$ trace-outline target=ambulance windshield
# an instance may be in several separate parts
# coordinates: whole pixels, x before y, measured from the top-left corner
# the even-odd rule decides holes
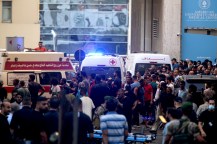
[[[170,71],[171,67],[170,64],[166,64],[150,63],[137,63],[135,67],[135,73],[138,72],[140,72],[141,75],[144,75],[145,71],[146,73],[149,72],[153,71],[155,72],[160,71],[164,72],[165,70],[165,73],[168,68]]]
[[[115,71],[121,71],[120,67],[102,67],[96,66],[98,67],[84,67],[83,66],[82,71],[86,72],[89,77],[92,73],[95,73],[96,75],[100,75],[106,78],[106,79],[110,77],[112,78],[114,77],[113,75]]]

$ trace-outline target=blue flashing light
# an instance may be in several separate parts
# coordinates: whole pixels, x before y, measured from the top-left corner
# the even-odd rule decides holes
[[[88,56],[103,56],[103,54],[101,53],[88,53]]]

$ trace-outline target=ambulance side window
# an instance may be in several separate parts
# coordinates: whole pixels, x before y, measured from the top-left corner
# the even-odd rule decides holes
[[[41,85],[51,85],[51,80],[54,78],[56,78],[59,82],[62,77],[60,72],[43,72],[39,74],[40,82]]]
[[[25,84],[28,85],[29,76],[30,74],[34,74],[35,73],[23,72],[15,72],[17,73],[12,72],[8,72],[7,75],[7,85],[9,86],[13,86],[13,80],[15,79],[19,79],[21,82],[21,80],[25,81]]]
[[[76,74],[73,72],[65,72],[67,81],[69,81],[73,79],[75,76],[76,78]]]

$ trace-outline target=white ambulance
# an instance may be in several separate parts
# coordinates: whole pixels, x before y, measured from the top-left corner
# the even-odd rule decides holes
[[[171,59],[169,55],[164,54],[146,53],[132,53],[128,55],[126,59],[126,70],[129,71],[134,75],[137,73],[135,72],[140,72],[142,76],[148,69],[155,67],[157,69],[162,66],[164,65],[168,67],[172,70],[173,69],[172,66]]]
[[[10,98],[11,97],[11,93],[14,87],[13,86],[13,80],[16,79],[23,80],[28,84],[29,75],[33,73],[36,77],[35,81],[39,83],[44,87],[46,91],[45,96],[50,96],[48,93],[50,89],[51,83],[50,83],[52,78],[56,78],[59,80],[62,78],[66,78],[67,80],[71,80],[71,78],[75,75],[72,64],[69,58],[64,56],[66,55],[65,54],[61,52],[0,52],[0,80],[3,80],[4,86],[7,90],[9,94],[8,97]]]
[[[94,54],[89,53],[91,54],[86,55],[85,59],[82,62],[81,66],[81,70],[87,73],[88,77],[89,76],[93,73],[97,74],[98,75],[104,75],[106,79],[110,77],[113,78],[115,77],[113,75],[115,71],[120,71],[121,75],[121,80],[124,81],[125,71],[123,58],[121,56],[113,54],[109,54],[93,53]]]

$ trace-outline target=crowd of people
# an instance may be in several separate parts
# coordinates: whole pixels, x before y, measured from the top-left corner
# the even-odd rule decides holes
[[[172,58],[173,71],[164,65],[158,69],[150,69],[144,73],[138,71],[134,76],[130,72],[126,72],[125,81],[121,81],[121,76],[119,71],[114,71],[114,77],[104,78],[106,76],[93,74],[87,76],[85,72],[78,73],[76,77],[73,77],[69,84],[65,78],[59,79],[52,79],[49,94],[49,98],[44,96],[45,88],[41,85],[35,82],[35,75],[29,75],[29,81],[27,85],[23,80],[16,79],[13,81],[14,87],[11,100],[7,100],[7,91],[3,86],[3,82],[0,80],[0,99],[1,103],[0,122],[0,143],[15,144],[20,144],[26,142],[32,142],[32,144],[44,144],[55,143],[68,144],[73,142],[78,143],[87,143],[93,140],[93,135],[94,129],[102,130],[102,139],[103,143],[124,143],[127,136],[134,129],[143,125],[148,130],[155,132],[161,122],[159,116],[165,117],[167,122],[163,131],[163,144],[172,143],[187,143],[196,142],[212,144],[215,140],[215,131],[217,127],[217,115],[215,106],[216,96],[216,83],[211,83],[207,82],[205,90],[199,93],[197,91],[197,86],[193,85],[186,87],[186,83],[183,78],[183,75],[212,75],[217,77],[217,68],[208,60],[194,62],[190,60],[178,62]]]

